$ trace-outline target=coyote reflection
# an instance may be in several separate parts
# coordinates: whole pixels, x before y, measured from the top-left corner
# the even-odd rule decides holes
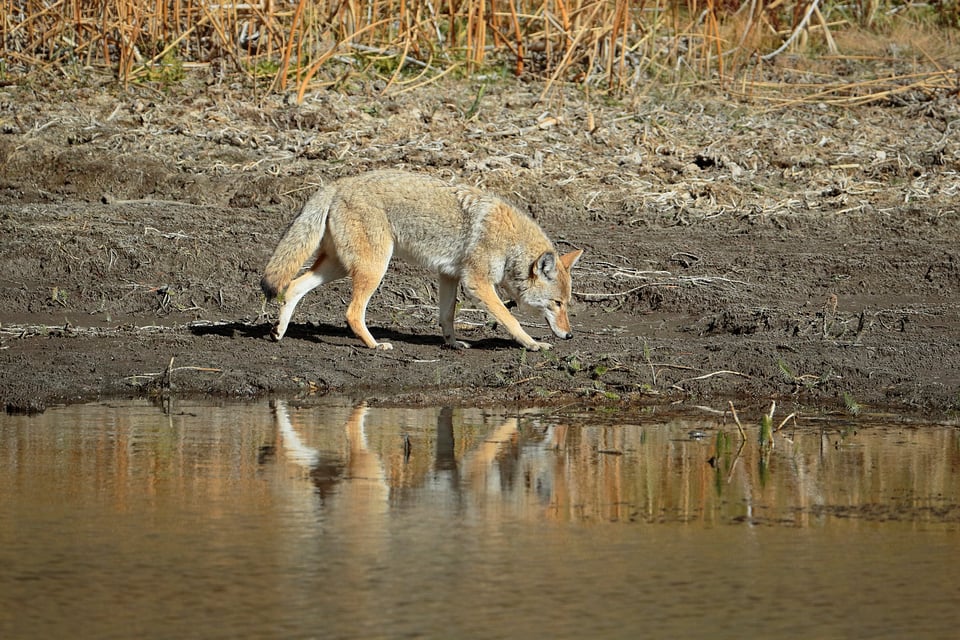
[[[380,456],[370,451],[368,444],[365,422],[367,407],[364,402],[354,408],[345,424],[345,432],[348,449],[345,460],[337,456],[324,455],[317,449],[306,445],[293,425],[286,402],[278,401],[273,408],[278,430],[278,441],[284,458],[306,470],[322,501],[326,499],[337,484],[348,479],[341,491],[349,488],[350,497],[367,505],[381,504],[385,507],[389,492]]]
[[[424,479],[405,483],[402,474],[396,471],[397,464],[392,464],[370,446],[366,423],[369,408],[362,402],[352,409],[344,425],[344,434],[347,445],[344,455],[330,454],[305,444],[301,434],[304,425],[295,425],[286,402],[278,400],[273,407],[277,427],[279,456],[305,470],[322,502],[335,494],[348,501],[352,513],[379,511],[386,508],[392,490],[403,484],[420,484]],[[504,445],[514,443],[519,433],[517,417],[506,419],[476,446],[457,459],[453,425],[453,410],[446,406],[438,414],[433,469],[437,476],[448,476],[455,489],[469,488],[482,492],[488,489],[487,481],[495,462],[504,450]]]

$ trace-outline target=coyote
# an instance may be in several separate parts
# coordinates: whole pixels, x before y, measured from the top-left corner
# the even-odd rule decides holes
[[[285,232],[266,267],[260,286],[269,300],[281,296],[282,306],[271,338],[282,339],[297,303],[307,292],[320,285],[349,275],[352,279],[352,298],[345,315],[351,329],[370,349],[392,349],[391,343],[375,341],[365,324],[365,311],[394,254],[439,274],[439,317],[445,344],[453,348],[469,347],[454,335],[454,314],[459,283],[503,325],[515,340],[528,350],[550,349],[551,344],[534,340],[505,306],[495,290],[496,284],[520,306],[541,312],[555,335],[565,339],[572,337],[567,308],[571,297],[571,270],[583,252],[579,249],[561,256],[533,219],[501,200],[470,187],[452,185],[437,178],[400,171],[376,171],[338,180],[313,195]],[[308,270],[294,279],[308,258],[313,258]]]

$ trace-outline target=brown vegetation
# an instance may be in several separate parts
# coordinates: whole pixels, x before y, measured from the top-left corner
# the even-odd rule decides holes
[[[892,47],[910,46],[916,57],[933,63],[955,44],[955,34],[930,34],[927,26],[957,26],[956,5],[946,2],[916,7],[879,0],[845,4],[830,1],[628,0],[271,0],[127,0],[105,3],[77,0],[1,0],[0,33],[0,81],[33,73],[76,76],[91,68],[108,68],[124,83],[146,80],[176,82],[190,67],[209,66],[221,74],[236,72],[278,91],[295,90],[299,100],[310,86],[336,85],[355,72],[383,76],[385,89],[416,87],[452,72],[498,71],[546,81],[544,94],[559,80],[601,90],[623,91],[644,86],[653,79],[711,81],[760,92],[766,85],[752,82],[784,53],[817,52],[833,57],[884,58]],[[955,71],[933,64],[935,71],[905,78],[909,84],[928,83],[934,88],[956,88]]]

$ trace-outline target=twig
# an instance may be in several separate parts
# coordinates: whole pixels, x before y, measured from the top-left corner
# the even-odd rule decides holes
[[[668,368],[684,370],[693,371],[697,369],[691,366],[674,364],[670,363],[653,363],[655,367],[662,368]]]
[[[187,366],[171,367],[168,363],[168,368],[161,372],[137,374],[125,377],[124,379],[133,382],[138,379],[152,379],[163,376],[168,376],[173,373],[183,371],[194,371],[204,373],[223,373],[222,369],[217,368],[193,366]],[[172,365],[173,358],[170,360]]]
[[[161,385],[162,388],[169,391],[173,387],[172,380],[172,374],[174,359],[172,355],[167,367],[164,372],[163,379]]]
[[[363,53],[376,54],[386,57],[400,57],[404,64],[413,64],[425,68],[429,68],[429,64],[415,58],[392,51],[384,47],[378,47],[354,43],[348,43],[349,48],[359,51]]]
[[[421,88],[439,80],[449,73],[459,68],[459,63],[454,63],[446,69],[435,75],[421,82],[407,86],[407,83],[403,83],[399,89],[392,90],[390,95],[394,96]]]
[[[596,301],[612,299],[628,295],[635,292],[649,287],[660,286],[661,283],[648,283],[646,284],[640,285],[627,290],[613,293],[599,293],[573,292],[573,295],[585,300]],[[671,286],[666,284],[663,286]]]
[[[818,6],[820,0],[812,0],[812,1],[805,14],[800,22],[785,42],[776,50],[760,57],[764,61],[772,59],[781,53],[792,44],[796,38],[805,28],[812,15]]]
[[[733,375],[745,378],[750,379],[749,375],[744,373],[730,370],[720,370],[698,376],[696,377],[681,379],[674,384],[678,385],[684,382],[703,380],[719,375]]]
[[[722,416],[726,414],[726,410],[722,410],[713,408],[705,405],[693,405],[692,408],[698,409],[702,411],[716,415]]]
[[[741,457],[746,441],[746,440],[741,427],[741,436],[742,438],[736,454],[728,473],[727,481],[728,485],[732,480],[733,473]],[[738,424],[739,427],[739,421]]]
[[[783,420],[776,429],[773,430],[774,434],[785,426],[787,422],[793,419],[796,425],[796,418],[797,412],[793,412],[783,419]]]
[[[553,85],[559,77],[567,68],[571,60],[574,53],[578,51],[577,47],[581,39],[587,31],[592,30],[591,26],[597,13],[604,3],[597,2],[592,12],[587,18],[583,26],[577,33],[567,50],[566,54],[557,67],[555,71],[545,84],[545,86],[537,101],[538,103],[543,102],[546,97],[552,90]]]
[[[839,50],[833,38],[826,20],[819,8],[815,2],[814,12],[822,28],[824,37],[826,41],[828,50],[831,54],[838,55]]]
[[[736,410],[732,401],[729,401],[729,407],[731,412],[739,431],[741,438],[741,442],[745,442],[746,438],[745,432],[737,414]]]
[[[104,194],[101,198],[101,203],[111,205],[129,205],[136,204],[159,205],[172,206],[195,207],[200,207],[205,206],[192,203],[174,200],[168,200],[147,198],[141,199],[115,199],[109,194]]]

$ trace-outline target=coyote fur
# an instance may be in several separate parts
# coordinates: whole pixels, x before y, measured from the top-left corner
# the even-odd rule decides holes
[[[419,174],[388,170],[371,172],[338,180],[313,195],[285,232],[266,267],[260,286],[269,299],[281,296],[283,302],[271,337],[279,341],[286,331],[296,305],[305,294],[317,286],[348,276],[352,277],[352,298],[345,313],[349,327],[369,348],[392,349],[391,343],[375,341],[365,324],[366,309],[394,255],[439,274],[439,318],[445,343],[454,348],[470,346],[454,337],[454,317],[458,286],[481,303],[518,343],[530,350],[550,349],[550,344],[532,339],[503,303],[495,289],[498,284],[518,305],[542,313],[556,337],[572,338],[568,309],[571,296],[571,270],[581,255],[582,249],[560,255],[533,219],[498,198],[469,187],[452,185],[439,179]],[[306,260],[310,266],[296,278]]]

